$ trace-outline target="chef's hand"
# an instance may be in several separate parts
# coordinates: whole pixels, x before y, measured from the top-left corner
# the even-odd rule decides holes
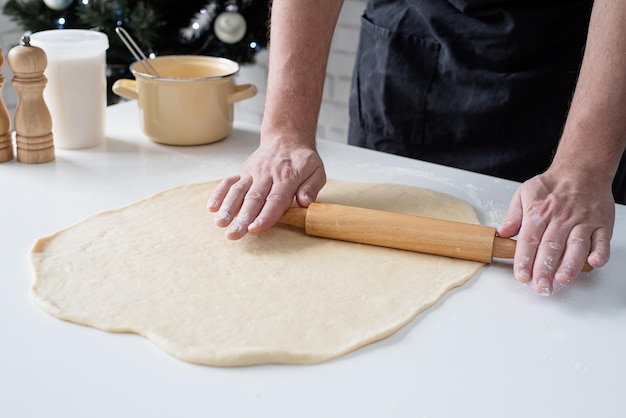
[[[223,227],[231,226],[226,230],[226,237],[234,240],[242,238],[247,232],[261,232],[270,228],[291,205],[295,196],[297,203],[304,208],[316,199],[318,193],[327,181],[323,163],[314,146],[306,144],[280,144],[275,142],[271,144],[262,144],[246,161],[242,167],[240,174],[224,179],[211,195],[207,205],[209,210],[217,213],[215,219],[216,225]]]
[[[552,293],[554,279],[562,285],[568,285],[574,282],[580,272],[585,261],[595,268],[605,265],[609,260],[615,208],[609,180],[599,181],[587,173],[566,172],[555,170],[548,171],[525,182],[516,192],[513,197],[502,225],[498,230],[499,236],[508,237],[518,235],[513,267],[516,278],[523,283],[532,282],[537,293],[548,295]]]

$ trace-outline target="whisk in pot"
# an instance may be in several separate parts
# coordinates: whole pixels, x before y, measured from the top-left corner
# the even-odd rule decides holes
[[[116,27],[115,30],[118,35],[124,44],[135,58],[139,61],[146,71],[148,73],[157,77],[160,77],[159,73],[152,65],[149,60],[133,39],[123,27]]]

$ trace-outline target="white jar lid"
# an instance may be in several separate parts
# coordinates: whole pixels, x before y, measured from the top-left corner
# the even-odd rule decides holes
[[[32,45],[42,48],[46,53],[49,59],[94,55],[102,53],[109,47],[109,43],[107,35],[99,31],[80,29],[54,29],[33,33],[30,37]]]

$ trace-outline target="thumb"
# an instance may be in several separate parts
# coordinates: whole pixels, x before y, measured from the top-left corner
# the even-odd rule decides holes
[[[319,192],[326,183],[326,176],[323,168],[319,168],[299,186],[296,192],[296,202],[302,207],[308,207],[310,203],[315,201]]]
[[[499,236],[508,238],[517,235],[521,227],[523,212],[523,208],[521,200],[521,193],[519,187],[512,198],[501,225],[497,228],[497,233]]]

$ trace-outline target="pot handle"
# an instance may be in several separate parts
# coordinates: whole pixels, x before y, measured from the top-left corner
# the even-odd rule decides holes
[[[125,98],[130,99],[138,100],[138,93],[136,87],[136,81],[129,79],[120,79],[115,81],[112,87],[113,92],[118,95]]]
[[[238,85],[234,87],[234,92],[228,96],[228,104],[232,104],[239,101],[250,98],[256,95],[257,89],[255,85],[251,84],[241,84],[243,85]]]

